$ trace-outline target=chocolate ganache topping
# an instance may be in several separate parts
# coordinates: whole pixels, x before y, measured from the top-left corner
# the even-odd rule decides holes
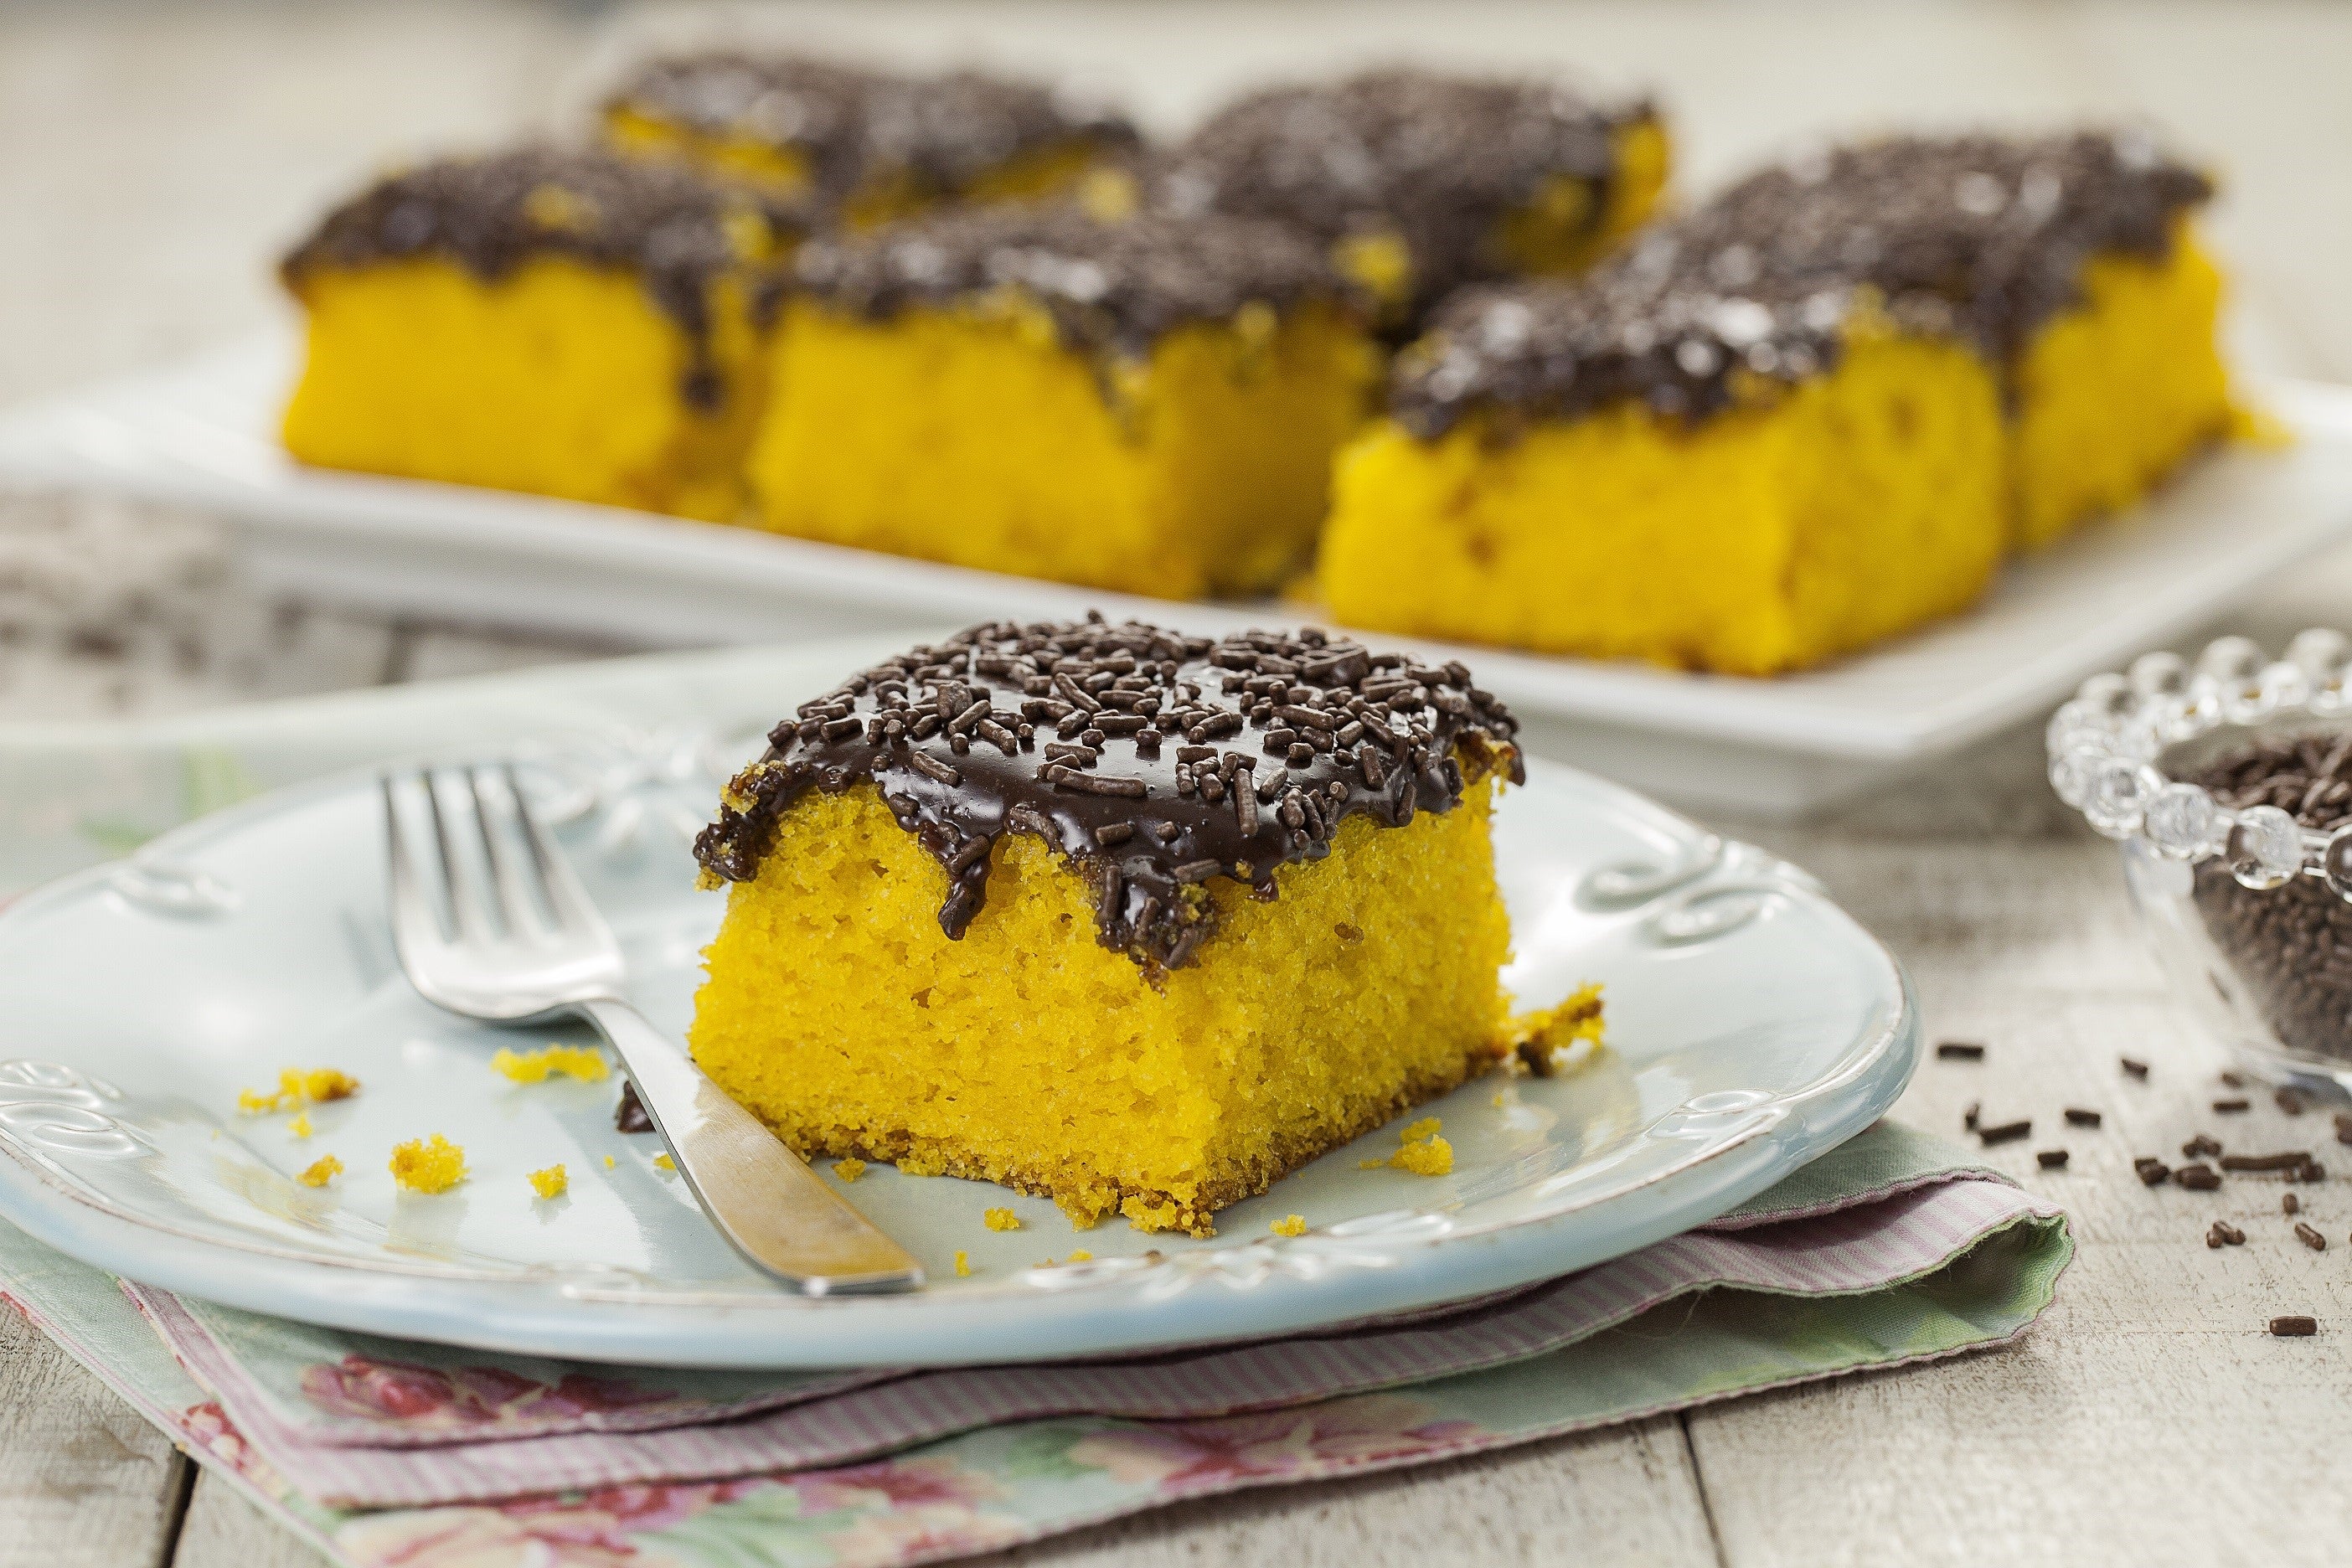
[[[1391,382],[1391,412],[1414,433],[1433,439],[1478,406],[1571,418],[1619,399],[1640,399],[1663,414],[1701,417],[1735,402],[1742,375],[1795,384],[1835,363],[1849,317],[1862,306],[1885,311],[1905,331],[1958,336],[2004,367],[2041,324],[2080,300],[2084,263],[2102,252],[2166,257],[2177,215],[2210,196],[2210,183],[2134,133],[2080,132],[2032,139],[1895,139],[1807,155],[1753,175],[1685,216],[1665,223],[1578,282],[1500,285],[1466,291],[1441,309],[1427,337],[1399,359]]]
[[[1507,271],[1506,259],[1494,249],[1501,217],[1536,196],[1548,181],[1563,175],[1593,183],[1589,224],[1601,223],[1616,169],[1614,137],[1619,129],[1655,114],[1644,102],[1601,107],[1559,83],[1442,75],[1391,68],[1333,83],[1282,87],[1254,93],[1218,111],[1152,167],[1151,204],[1179,213],[1217,211],[1290,222],[1327,245],[1355,236],[1394,235],[1411,253],[1414,297],[1424,303],[1468,281]]]
[[[806,158],[815,188],[831,202],[841,202],[875,177],[904,172],[940,192],[957,193],[1009,159],[1066,142],[1085,141],[1117,148],[1135,143],[1137,132],[1124,118],[1102,107],[1075,102],[1045,85],[966,70],[933,76],[904,76],[807,58],[715,51],[658,58],[644,65],[609,98],[606,110],[631,113],[713,138],[740,137]]]
[[[948,211],[890,226],[868,237],[835,236],[810,243],[795,258],[789,289],[819,298],[834,309],[883,320],[910,307],[948,303],[1013,289],[1045,307],[1066,344],[1141,353],[1169,331],[1194,322],[1231,321],[1253,303],[1281,310],[1306,299],[1324,299],[1353,310],[1354,296],[1318,249],[1291,230],[1272,223],[1213,216],[1185,219],[1149,212],[1115,222],[1097,219],[1074,205],[982,207]]]
[[[694,347],[684,389],[690,402],[713,406],[722,393],[708,355],[710,286],[721,274],[756,259],[779,240],[803,233],[808,219],[802,208],[711,183],[680,165],[624,158],[599,152],[530,147],[492,155],[436,161],[388,176],[335,209],[280,263],[283,280],[298,296],[313,274],[428,256],[455,262],[487,284],[502,280],[530,259],[553,253],[637,273],[652,300],[687,332]]]
[[[957,939],[982,906],[992,849],[1005,832],[1029,833],[1068,859],[1094,888],[1098,941],[1151,970],[1181,968],[1214,927],[1215,907],[1200,887],[1216,877],[1238,879],[1271,899],[1278,866],[1326,856],[1341,822],[1360,813],[1389,827],[1456,805],[1471,778],[1496,771],[1523,782],[1514,718],[1456,662],[1433,668],[1315,631],[1241,633],[1215,640],[1092,617],[1084,622],[983,625],[858,673],[772,731],[767,752],[731,781],[722,810],[694,847],[708,880],[751,880],[773,847],[780,818],[804,792],[874,784],[897,818],[950,872],[941,927]]]

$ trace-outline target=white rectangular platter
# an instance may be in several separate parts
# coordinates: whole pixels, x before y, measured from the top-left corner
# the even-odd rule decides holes
[[[988,618],[1066,616],[1092,607],[1213,632],[1301,616],[1291,605],[1167,603],[881,555],[733,528],[509,493],[308,469],[289,460],[274,437],[293,353],[278,341],[256,342],[187,364],[0,415],[0,479],[82,487],[213,510],[238,526],[250,568],[268,585],[325,600],[473,623],[595,635],[620,643],[679,646],[792,640],[862,630],[929,631]],[[1918,768],[2049,707],[2083,678],[2202,624],[2267,578],[2352,532],[2352,387],[2273,380],[2251,385],[2249,398],[2295,435],[2285,448],[2239,447],[2200,464],[2144,507],[2009,570],[1977,610],[1825,669],[1764,681],[1416,642],[1438,657],[1461,657],[1528,721],[1530,746],[1689,804],[1785,816],[1809,811]]]

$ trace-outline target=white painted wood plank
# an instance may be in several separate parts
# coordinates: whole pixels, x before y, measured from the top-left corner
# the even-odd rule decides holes
[[[173,1568],[320,1568],[328,1560],[294,1534],[263,1513],[233,1487],[209,1472],[202,1472],[195,1482],[173,1560]]]
[[[992,1568],[1188,1568],[1202,1564],[1265,1563],[1291,1568],[1360,1568],[1378,1563],[1411,1564],[1414,1568],[1491,1568],[1504,1563],[1576,1563],[1692,1568],[1717,1563],[1678,1425],[1669,1416],[1621,1429],[1529,1446],[1500,1454],[1359,1479],[1237,1494],[1169,1508],[985,1560]]]
[[[0,1307],[0,1568],[125,1568],[161,1562],[175,1519],[185,1464],[169,1440],[15,1312]]]

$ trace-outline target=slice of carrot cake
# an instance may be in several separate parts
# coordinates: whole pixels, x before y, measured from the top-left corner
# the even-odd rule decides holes
[[[1309,631],[1210,638],[1091,621],[982,626],[856,674],[774,729],[767,754],[735,779],[696,849],[709,885],[732,884],[688,1037],[698,1062],[797,1149],[987,1180],[1052,1197],[1082,1226],[1118,1213],[1140,1228],[1208,1230],[1214,1212],[1497,1061],[1508,922],[1496,886],[1487,821],[1496,789],[1521,775],[1513,719],[1457,665],[1433,667]]]

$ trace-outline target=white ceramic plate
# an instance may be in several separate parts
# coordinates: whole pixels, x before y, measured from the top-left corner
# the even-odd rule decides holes
[[[274,433],[292,361],[284,342],[267,342],[0,416],[0,476],[76,484],[215,509],[241,521],[257,569],[278,586],[431,616],[677,645],[802,637],[862,630],[924,631],[1001,616],[1066,616],[1091,606],[1213,633],[1297,615],[1269,605],[1195,605],[1137,599],[618,510],[454,487],[306,469],[287,459]],[[2292,451],[2236,449],[2195,468],[2146,508],[2012,569],[1977,611],[1821,671],[1768,681],[1689,675],[1636,666],[1414,645],[1466,660],[1522,715],[1530,746],[1676,799],[1787,815],[1820,805],[1949,752],[2055,703],[2083,678],[2195,626],[2260,580],[2352,531],[2352,388],[2278,381],[2249,391],[2300,436]]]
[[[1582,773],[1542,765],[1500,808],[1496,828],[1518,955],[1507,978],[1524,1003],[1549,1003],[1589,977],[1606,984],[1612,1049],[1559,1079],[1482,1079],[1433,1106],[1456,1152],[1453,1174],[1431,1179],[1358,1163],[1396,1147],[1393,1129],[1369,1134],[1224,1213],[1214,1239],[1142,1236],[1117,1221],[1081,1235],[1049,1204],[982,1184],[870,1171],[849,1195],[925,1262],[934,1283],[909,1297],[803,1300],[750,1272],[708,1226],[676,1178],[653,1165],[658,1142],[612,1129],[617,1082],[516,1087],[488,1068],[494,1049],[552,1037],[470,1026],[423,1004],[396,972],[383,914],[380,803],[369,775],[305,785],[194,823],[121,862],[58,882],[0,913],[0,1015],[9,1029],[0,1085],[0,1215],[62,1250],[118,1273],[241,1307],[379,1333],[585,1359],[736,1366],[918,1364],[1066,1356],[1289,1331],[1456,1300],[1592,1265],[1712,1217],[1872,1122],[1901,1091],[1917,1055],[1916,1013],[1895,963],[1802,873]],[[583,796],[558,752],[528,773],[628,949],[638,998],[656,1020],[680,1032],[720,899],[695,889],[683,848],[613,829],[609,814],[649,805]],[[291,1065],[340,1067],[362,1081],[359,1096],[311,1110],[316,1134],[298,1142],[280,1117],[239,1117],[236,1096]],[[438,1131],[467,1149],[472,1178],[443,1196],[396,1195],[385,1164],[394,1143]],[[572,1179],[565,1200],[535,1203],[526,1173],[562,1161]],[[299,1186],[289,1176],[330,1152],[348,1171],[329,1191]],[[716,776],[662,784],[683,798],[715,795]],[[1024,1228],[990,1232],[982,1210],[1013,1206]],[[1291,1212],[1311,1227],[1294,1238],[1269,1230]],[[1083,1247],[1093,1261],[1045,1267]]]

